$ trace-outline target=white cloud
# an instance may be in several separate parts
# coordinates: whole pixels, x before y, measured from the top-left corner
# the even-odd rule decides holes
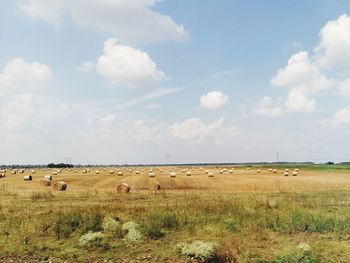
[[[337,20],[330,21],[321,29],[320,34],[320,43],[315,49],[318,64],[325,68],[331,68],[350,69],[350,17],[345,14],[340,16]]]
[[[169,40],[176,41],[181,41],[187,38],[188,34],[183,25],[175,23],[173,19],[168,15],[164,15],[152,10],[152,7],[161,0],[87,0],[20,0],[18,6],[19,10],[26,15],[42,20],[59,28],[61,20],[65,14],[69,15],[74,23],[81,27],[91,27],[103,32],[111,33],[125,42],[136,44],[139,43],[160,42]]]
[[[100,118],[100,121],[101,125],[106,126],[113,124],[113,123],[115,120],[115,116],[112,114],[108,114]]]
[[[290,90],[285,104],[288,111],[293,112],[297,112],[302,113],[302,112],[306,113],[314,111],[316,107],[316,101],[313,99],[309,99],[301,92],[297,89],[294,89]]]
[[[346,79],[344,80],[340,82],[339,81],[338,87],[338,91],[339,95],[347,99],[350,99],[350,79]]]
[[[173,136],[181,139],[188,140],[192,142],[201,144],[206,142],[209,140],[213,140],[217,143],[223,143],[226,139],[231,138],[239,133],[239,129],[235,127],[224,127],[224,119],[222,116],[219,120],[210,124],[207,124],[197,118],[191,118],[187,119],[180,123],[175,123],[170,129]]]
[[[229,97],[221,92],[222,91],[211,91],[206,94],[201,96],[200,99],[201,106],[204,108],[211,109],[216,109],[220,108],[225,105],[229,103]]]
[[[260,101],[258,106],[254,111],[254,112],[256,115],[272,117],[277,117],[282,115],[283,111],[281,108],[272,106],[272,98],[268,96],[264,96]]]
[[[93,71],[95,68],[95,64],[93,62],[89,61],[85,61],[80,64],[82,65],[77,66],[76,69],[77,71],[85,73],[88,72]]]
[[[146,94],[140,97],[131,99],[122,103],[117,106],[117,108],[126,108],[144,103],[150,101],[155,100],[167,95],[173,94],[179,92],[183,90],[183,88],[160,88],[162,89],[157,89]]]
[[[336,123],[343,124],[350,124],[350,106],[348,106],[336,112],[335,117],[334,115],[334,120]]]
[[[34,18],[43,20],[48,23],[52,25],[56,28],[59,28],[60,24],[60,19],[63,14],[63,7],[62,2],[64,1],[48,0],[50,1],[44,0],[32,0],[28,1],[23,1],[18,4],[18,9],[23,13]]]
[[[271,84],[275,86],[279,86],[297,90],[302,94],[307,95],[332,88],[336,85],[335,81],[331,79],[327,79],[319,70],[310,60],[307,52],[300,52],[295,54],[288,60],[288,65],[284,68],[279,70],[276,76],[271,80]]]
[[[0,92],[4,91],[8,93],[36,91],[46,87],[53,83],[54,78],[51,69],[46,65],[35,62],[31,63],[25,61],[21,58],[16,58],[7,62],[7,63],[2,73],[0,73]]]
[[[20,95],[14,96],[5,102],[1,103],[6,106],[0,110],[0,120],[2,128],[3,129],[11,131],[11,132],[17,130],[21,126],[25,124],[25,122],[29,121],[28,118],[32,113],[34,108],[33,101],[33,94],[29,93],[25,93]]]
[[[148,85],[168,79],[162,71],[158,70],[155,63],[151,59],[146,52],[123,45],[117,43],[117,39],[113,38],[105,40],[103,53],[99,58],[96,66],[97,68],[97,72],[107,79],[111,84],[129,87],[140,87]]]

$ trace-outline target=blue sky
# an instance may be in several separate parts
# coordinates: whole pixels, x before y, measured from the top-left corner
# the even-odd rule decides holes
[[[274,161],[276,151],[284,161],[344,161],[350,154],[348,142],[350,119],[350,6],[350,1],[212,1],[138,0],[102,0],[1,0],[0,7],[0,130],[1,145],[0,163],[42,163],[63,161],[68,155],[76,163],[164,163],[169,152],[173,162],[239,162]]]

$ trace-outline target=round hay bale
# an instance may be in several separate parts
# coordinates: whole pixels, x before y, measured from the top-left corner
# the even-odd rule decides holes
[[[110,174],[114,174],[114,170],[110,170],[109,173]]]
[[[24,181],[32,181],[32,176],[30,175],[26,175],[28,176],[24,176]]]
[[[53,190],[58,191],[65,191],[67,189],[67,185],[66,182],[62,181],[57,181],[59,182],[55,182],[53,185]]]
[[[140,171],[137,171],[134,173],[139,174],[140,174]]]
[[[31,173],[34,174],[37,172],[35,170],[31,170]]]
[[[123,176],[123,172],[121,171],[120,171],[116,174],[119,176]]]
[[[5,173],[0,173],[0,178],[5,178],[6,177]]]
[[[16,174],[16,171],[14,170],[10,173],[12,174]]]
[[[297,172],[300,170],[297,168],[294,170]]]
[[[274,168],[273,173],[277,173],[277,170],[275,169]]]
[[[149,190],[160,190],[161,188],[161,186],[159,182],[153,182],[149,184]]]
[[[90,172],[90,169],[87,169],[87,172]]]
[[[53,171],[52,173],[53,175],[57,175],[59,173],[57,171]]]
[[[261,172],[259,168],[257,171],[257,173],[260,173]]]
[[[155,173],[151,172],[149,173],[149,177],[155,177]]]
[[[40,185],[45,186],[50,186],[52,182],[50,181],[52,180],[44,179],[40,181]]]
[[[86,174],[87,172],[87,170],[83,170],[83,173]]]
[[[208,174],[209,174],[209,170],[206,170],[205,173]]]
[[[45,174],[44,179],[52,181],[50,180],[52,180],[52,176],[50,175],[46,175]]]
[[[189,170],[187,173],[186,171],[186,176],[191,176],[192,174]]]
[[[170,175],[171,178],[175,178],[176,176],[176,172],[171,172]]]
[[[97,169],[95,172],[96,175],[99,175],[100,173],[99,169],[98,171]]]
[[[219,174],[223,174],[223,170],[219,170]]]
[[[117,193],[129,193],[131,188],[127,183],[123,183],[119,185],[118,185],[116,189],[117,191]]]
[[[289,169],[285,169],[285,172],[289,172]]]
[[[297,176],[298,174],[298,172],[297,171],[293,171],[292,174],[292,176]]]
[[[284,171],[284,176],[289,176],[289,171]]]
[[[23,174],[24,173],[24,169],[22,169],[18,172],[21,173]]]
[[[270,168],[270,169],[267,170],[270,172],[274,171]]]
[[[208,175],[208,177],[214,177],[214,173],[213,172],[209,172]]]

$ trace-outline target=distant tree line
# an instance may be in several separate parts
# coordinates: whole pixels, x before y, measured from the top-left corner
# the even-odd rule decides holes
[[[73,165],[71,164],[60,163],[56,164],[55,163],[51,163],[46,166],[49,168],[73,168]]]

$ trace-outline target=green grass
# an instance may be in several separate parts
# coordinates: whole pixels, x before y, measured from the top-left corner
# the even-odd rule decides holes
[[[134,260],[149,256],[151,262],[163,262],[167,260],[174,262],[187,262],[188,259],[176,251],[176,245],[181,242],[188,243],[199,240],[205,242],[216,242],[219,246],[214,262],[350,262],[350,191],[340,191],[309,193],[253,194],[174,192],[166,192],[159,194],[140,192],[124,195],[96,193],[75,193],[69,192],[57,194],[46,192],[23,196],[7,191],[4,186],[0,191],[0,240],[1,254],[10,257],[27,253],[39,258],[50,256],[70,262],[85,262],[89,260],[116,260],[125,259]],[[133,221],[139,224],[143,237],[142,242],[130,243],[121,235],[104,234],[103,246],[80,247],[79,242],[81,236],[90,232],[104,232],[102,225],[105,217],[113,218],[121,223]],[[312,248],[306,254],[297,247],[299,243],[307,243]]]

